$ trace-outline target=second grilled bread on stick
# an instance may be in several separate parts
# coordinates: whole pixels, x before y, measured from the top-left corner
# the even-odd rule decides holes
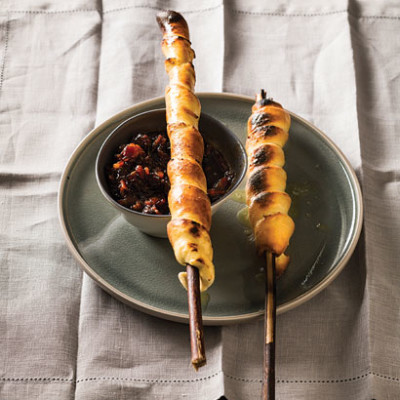
[[[202,167],[202,161],[204,149],[203,139],[198,130],[198,125],[201,109],[199,99],[194,95],[195,74],[192,62],[195,55],[189,40],[189,31],[186,21],[180,14],[173,11],[167,11],[157,14],[157,20],[163,33],[162,50],[166,59],[165,67],[169,77],[169,84],[166,88],[165,94],[167,114],[167,128],[171,146],[171,160],[168,165],[168,171],[171,187],[168,198],[172,218],[168,226],[168,236],[173,248],[177,261],[184,266],[189,265],[198,268],[200,276],[200,290],[205,291],[214,281],[213,251],[209,232],[211,225],[211,205],[207,193],[206,179]],[[179,278],[184,287],[188,288],[186,272],[180,272]]]
[[[246,148],[249,160],[249,174],[246,189],[246,198],[249,209],[249,217],[254,233],[257,250],[260,254],[265,254],[267,263],[266,268],[265,319],[264,360],[263,400],[275,400],[275,337],[276,303],[276,273],[282,272],[287,266],[289,259],[284,253],[294,229],[294,221],[287,215],[292,201],[286,191],[286,173],[282,168],[285,162],[284,154],[282,148],[287,141],[290,124],[290,114],[283,109],[281,105],[267,98],[265,92],[262,90],[252,108],[252,114],[248,121],[248,137],[246,143]]]
[[[288,214],[291,203],[290,196],[285,192],[286,184],[286,173],[282,168],[285,162],[284,153],[282,149],[288,139],[288,133],[290,125],[290,114],[279,104],[267,98],[262,90],[252,108],[252,114],[248,121],[248,137],[246,143],[246,148],[249,160],[249,166],[246,190],[246,201],[249,208],[249,217],[255,239],[256,248],[260,255],[267,252],[277,255],[276,264],[278,276],[288,265],[288,257],[283,254],[289,243],[290,238],[294,230],[294,223]]]

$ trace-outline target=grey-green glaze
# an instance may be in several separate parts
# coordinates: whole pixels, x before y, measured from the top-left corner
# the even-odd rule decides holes
[[[120,113],[90,132],[77,148],[69,160],[60,183],[59,202],[60,221],[71,250],[86,272],[103,288],[122,301],[150,314],[176,321],[187,322],[187,295],[176,277],[181,268],[175,260],[168,240],[148,236],[126,222],[101,194],[95,179],[95,161],[99,148],[107,136],[123,119],[147,110],[164,107],[163,97],[136,105]],[[278,312],[287,311],[306,301],[327,286],[341,271],[353,252],[361,231],[362,219],[362,205],[360,189],[354,172],[344,156],[324,134],[298,116],[293,114],[289,141],[285,147],[286,163],[285,168],[288,174],[288,191],[293,198],[292,215],[297,226],[288,251],[292,259],[288,269],[277,285]],[[264,260],[256,256],[254,245],[235,215],[244,205],[228,199],[213,217],[212,235],[216,273],[215,283],[209,290],[203,313],[204,323],[210,325],[243,322],[263,314],[264,302],[263,270]],[[253,102],[251,98],[237,95],[204,93],[199,95],[203,111],[225,123],[244,143],[246,139],[246,124]]]

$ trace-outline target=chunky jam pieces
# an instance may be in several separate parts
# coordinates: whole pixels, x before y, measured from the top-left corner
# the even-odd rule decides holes
[[[151,214],[169,214],[168,195],[170,185],[167,173],[167,164],[170,159],[170,143],[166,131],[143,134],[139,134],[132,138],[131,143],[121,145],[112,163],[107,172],[112,197],[120,204],[135,211]],[[212,203],[225,194],[231,185],[234,174],[230,169],[228,164],[220,152],[206,141],[202,166],[207,180],[208,195]]]

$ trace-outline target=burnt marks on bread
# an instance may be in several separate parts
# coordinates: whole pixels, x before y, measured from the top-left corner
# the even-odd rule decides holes
[[[170,10],[169,10],[167,11],[166,12],[166,18],[169,24],[170,23],[177,23],[181,21],[184,21],[184,19],[181,14],[178,13],[174,11]]]
[[[253,201],[254,203],[259,205],[264,208],[266,208],[272,204],[273,202],[273,194],[270,192],[262,192],[255,197]]]
[[[262,192],[265,188],[265,169],[267,168],[261,168],[252,174],[251,174],[248,180],[248,185],[252,193],[258,193]]]
[[[199,116],[189,108],[185,106],[182,106],[182,108],[184,111],[184,112],[193,117],[197,119],[199,119]]]
[[[198,245],[195,243],[188,243],[188,245],[191,251],[194,252],[198,252]]]
[[[254,167],[269,163],[271,160],[273,155],[269,147],[270,146],[263,146],[258,148],[254,154],[254,155],[251,160],[251,166],[255,166]]]
[[[267,94],[265,90],[263,89],[261,89],[260,98],[256,101],[255,105],[261,107],[271,105],[275,106],[282,107],[279,103],[277,103],[271,98],[267,98]]]
[[[273,137],[279,134],[279,128],[275,126],[269,125],[265,125],[267,126],[260,126],[255,128],[253,132],[258,136],[269,138]]]
[[[182,15],[172,10],[165,10],[167,11],[162,11],[158,13],[156,18],[159,25],[162,30],[164,26],[166,24],[172,24],[183,23],[187,25]]]
[[[254,113],[252,117],[251,118],[251,123],[252,127],[256,128],[261,127],[266,124],[271,122],[271,115],[267,113]]]
[[[167,34],[171,36],[178,36],[189,40],[189,32],[187,23],[181,14],[171,10],[167,11],[162,11],[157,14],[156,19],[159,26],[163,34]]]
[[[198,223],[194,221],[191,221],[192,226],[191,227],[189,230],[191,234],[195,237],[200,237],[201,233],[200,231],[201,227],[202,226]]]
[[[275,103],[272,99],[268,98],[269,99],[265,98],[267,99],[262,99],[258,101],[257,102],[256,104],[261,107],[264,106],[270,105],[274,105]]]

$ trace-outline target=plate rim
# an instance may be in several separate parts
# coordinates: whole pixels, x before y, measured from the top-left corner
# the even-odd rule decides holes
[[[163,95],[137,103],[112,115],[89,132],[77,145],[69,157],[63,170],[59,184],[57,200],[58,217],[68,248],[84,272],[109,294],[126,304],[145,313],[164,319],[187,324],[189,320],[188,315],[155,307],[129,296],[112,286],[93,270],[81,255],[75,246],[70,236],[63,210],[63,201],[67,184],[69,172],[73,167],[77,157],[86,145],[102,131],[108,125],[123,118],[126,114],[131,113],[136,109],[150,106],[164,100]],[[303,304],[322,291],[335,280],[347,264],[355,249],[362,231],[363,219],[363,205],[361,188],[356,174],[348,159],[336,144],[325,133],[308,121],[287,109],[290,115],[316,132],[328,143],[340,159],[344,166],[354,189],[353,194],[356,206],[354,218],[355,223],[354,232],[346,252],[335,268],[323,279],[309,291],[277,307],[277,314],[282,314]],[[255,312],[237,315],[221,317],[203,316],[203,325],[224,325],[248,322],[263,316],[264,312],[262,309]],[[226,92],[196,92],[200,99],[203,97],[254,102],[254,98],[249,96]]]

